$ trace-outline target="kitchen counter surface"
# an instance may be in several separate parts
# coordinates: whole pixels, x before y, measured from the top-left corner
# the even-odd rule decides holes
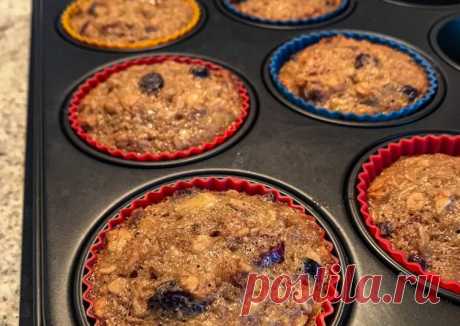
[[[2,254],[0,260],[0,326],[18,325],[19,294],[21,249],[24,162],[25,142],[25,133],[27,98],[27,86],[31,0],[0,0],[0,57],[2,61],[0,65],[0,206],[0,250]]]

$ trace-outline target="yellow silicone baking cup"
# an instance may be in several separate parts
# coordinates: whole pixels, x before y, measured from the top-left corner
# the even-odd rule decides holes
[[[100,40],[86,37],[82,35],[74,29],[72,27],[70,23],[71,18],[77,11],[80,4],[91,1],[92,0],[76,0],[68,6],[64,11],[61,17],[60,23],[65,32],[72,38],[77,41],[84,44],[100,48],[108,49],[135,50],[155,47],[169,43],[179,39],[194,29],[198,24],[202,15],[200,7],[195,0],[185,0],[192,8],[193,12],[193,16],[189,23],[186,26],[172,34],[152,39],[135,42],[113,42]]]

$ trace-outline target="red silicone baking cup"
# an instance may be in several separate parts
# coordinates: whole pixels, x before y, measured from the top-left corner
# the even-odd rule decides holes
[[[102,325],[93,312],[93,302],[91,297],[91,293],[93,289],[92,277],[98,254],[106,245],[106,233],[126,221],[130,216],[134,210],[140,207],[144,208],[153,204],[157,204],[177,191],[193,188],[204,189],[216,191],[234,190],[252,195],[270,195],[277,202],[285,203],[290,207],[305,213],[306,220],[316,221],[314,217],[308,214],[307,210],[302,206],[294,202],[292,198],[283,194],[276,190],[267,186],[240,178],[232,177],[215,178],[215,177],[201,177],[197,178],[185,179],[171,184],[165,185],[153,191],[147,193],[142,197],[131,202],[128,206],[124,208],[114,217],[109,220],[97,236],[93,244],[89,250],[88,256],[84,264],[85,271],[82,281],[84,288],[82,299],[87,306],[86,313],[88,318],[94,321],[95,325]],[[317,326],[326,326],[326,318],[334,313],[334,308],[331,302],[338,294],[338,278],[337,281],[331,281],[327,293],[327,300],[322,303],[322,313],[316,317],[316,322]],[[320,227],[321,236],[333,258],[334,262],[329,270],[330,275],[339,275],[332,266],[339,266],[339,260],[332,254],[334,247],[332,243],[325,238],[326,234],[325,230]]]
[[[242,105],[240,116],[233,122],[230,125],[225,132],[215,137],[209,142],[183,150],[172,152],[165,152],[151,153],[153,152],[140,153],[125,151],[111,147],[99,142],[82,128],[78,118],[78,110],[82,100],[89,92],[100,84],[106,81],[110,76],[135,65],[149,65],[161,63],[167,61],[174,61],[180,63],[206,67],[211,70],[216,72],[229,70],[211,62],[201,59],[184,56],[166,55],[158,55],[128,60],[108,67],[96,73],[79,86],[71,98],[68,109],[68,117],[71,127],[78,137],[93,148],[100,152],[107,154],[113,157],[120,158],[125,160],[145,162],[152,161],[171,161],[201,154],[214,148],[223,143],[229,138],[234,135],[243,124],[248,116],[251,104],[249,92],[241,79],[235,76],[235,85],[241,98]]]
[[[369,186],[371,183],[383,170],[391,165],[403,156],[413,156],[425,154],[430,154],[441,153],[454,156],[460,156],[460,136],[446,135],[425,135],[402,139],[396,142],[393,142],[380,149],[367,160],[362,166],[361,171],[358,175],[357,192],[357,200],[362,217],[369,231],[383,250],[389,254],[393,259],[405,268],[418,275],[425,275],[432,279],[436,279],[440,278],[440,287],[451,291],[455,293],[460,293],[460,281],[442,279],[439,275],[429,272],[424,271],[419,264],[408,261],[407,254],[402,251],[395,248],[390,241],[383,237],[378,227],[374,224],[373,219],[369,212],[369,207],[367,195]]]

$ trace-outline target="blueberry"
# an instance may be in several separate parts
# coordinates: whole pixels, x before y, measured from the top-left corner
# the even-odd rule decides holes
[[[209,69],[207,67],[197,66],[196,67],[192,67],[190,71],[196,77],[201,78],[205,78],[209,77],[210,73]]]
[[[230,0],[230,3],[234,4],[238,4],[246,2],[248,0]]]
[[[401,90],[406,97],[411,101],[415,100],[419,95],[419,91],[417,89],[410,85],[404,85]]]
[[[161,75],[157,73],[153,72],[145,75],[140,79],[138,85],[141,91],[142,92],[148,95],[151,95],[159,91],[164,85],[164,81]]]
[[[308,258],[305,258],[303,262],[303,269],[304,273],[309,275],[314,278],[316,278],[318,275],[321,265],[312,259]]]
[[[378,223],[377,226],[379,229],[382,236],[386,237],[391,235],[391,234],[394,230],[392,224],[388,222],[381,222],[383,223]]]
[[[258,266],[265,268],[270,267],[276,264],[282,263],[284,261],[284,257],[285,247],[283,242],[271,248],[266,252],[261,255],[259,260],[257,263]]]
[[[360,69],[362,68],[370,62],[371,58],[371,57],[369,54],[361,53],[356,56],[354,65],[356,69]]]
[[[421,255],[415,254],[411,254],[408,258],[409,262],[417,263],[420,264],[423,270],[427,270],[428,268],[428,264],[426,260]]]
[[[148,301],[149,308],[153,311],[158,311],[161,313],[166,314],[177,319],[182,319],[195,316],[205,311],[208,303],[205,301],[199,300],[190,293],[177,286],[175,282],[167,282],[159,287],[156,292]]]
[[[321,90],[315,89],[309,89],[305,87],[303,87],[303,88],[301,91],[301,97],[306,100],[311,102],[316,103],[323,101],[325,97]]]

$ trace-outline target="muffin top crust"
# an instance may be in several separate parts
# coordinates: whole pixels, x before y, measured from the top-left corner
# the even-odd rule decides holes
[[[237,10],[245,14],[256,17],[269,20],[279,20],[286,21],[290,20],[307,19],[315,18],[336,11],[341,4],[343,0],[229,0]]]
[[[323,231],[312,218],[307,218],[304,213],[285,204],[273,201],[269,196],[249,195],[232,190],[220,192],[192,188],[178,192],[159,203],[135,210],[127,220],[106,234],[106,246],[98,254],[91,280],[94,287],[90,295],[93,301],[93,311],[102,325],[268,325],[316,325],[315,318],[322,311],[321,304],[311,301],[301,305],[291,300],[279,305],[267,301],[253,306],[248,316],[240,317],[248,273],[265,273],[271,278],[284,274],[296,279],[299,274],[308,273],[312,276],[320,266],[329,267],[334,263],[329,246],[323,238]]]
[[[77,10],[70,18],[70,26],[81,35],[92,40],[107,42],[122,43],[131,43],[164,37],[175,33],[187,27],[194,15],[194,10],[189,1],[185,0],[77,0]]]
[[[406,253],[410,262],[419,263],[424,270],[436,273],[445,279],[460,281],[460,158],[443,154],[427,154],[413,157],[403,157],[382,172],[370,185],[368,194],[369,202],[369,211],[374,223],[378,226],[383,237],[387,238],[396,248]]]
[[[429,84],[427,75],[423,68],[408,55],[388,46],[338,35],[321,39],[318,43],[309,46],[297,53],[281,67],[279,78],[282,84],[292,93],[316,106],[330,110],[361,115],[365,114],[372,115],[397,111],[415,102],[426,94]]]
[[[78,109],[78,120],[81,126],[92,138],[109,147],[136,153],[154,153],[179,151],[204,144],[225,133],[228,128],[242,113],[243,101],[239,92],[239,79],[226,69],[211,69],[201,65],[194,65],[167,60],[163,62],[149,65],[135,65],[114,74],[91,90],[82,100]]]

